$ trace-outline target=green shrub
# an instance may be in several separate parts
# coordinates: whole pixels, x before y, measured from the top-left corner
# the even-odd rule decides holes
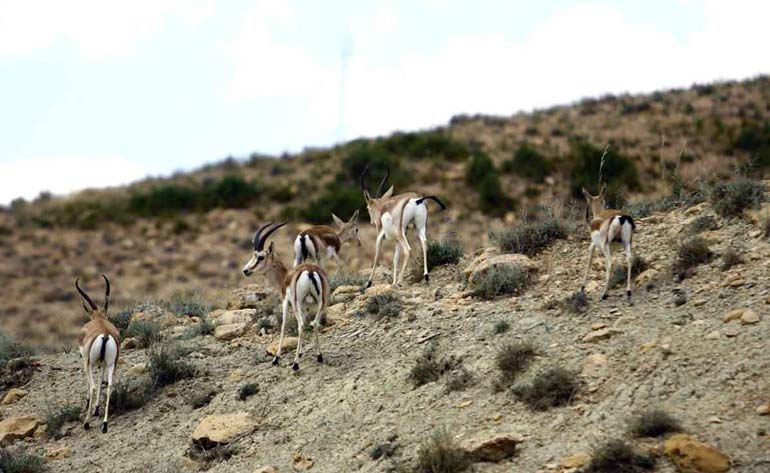
[[[504,161],[502,167],[502,171],[508,173],[513,173],[538,183],[543,182],[546,176],[551,172],[552,166],[550,161],[540,154],[534,146],[524,141],[519,147],[514,154],[512,159]]]
[[[694,268],[699,265],[708,263],[713,259],[714,254],[710,249],[707,242],[702,237],[695,237],[683,242],[678,249],[677,256],[673,268],[674,275],[678,277],[680,280],[684,280],[692,274]]]
[[[552,368],[540,373],[534,378],[531,384],[517,387],[514,392],[518,398],[534,410],[543,411],[553,407],[564,405],[570,403],[579,388],[579,383],[575,374],[562,368]]]
[[[567,238],[567,231],[565,225],[553,216],[546,216],[536,221],[523,223],[511,228],[496,229],[490,229],[489,234],[491,240],[505,253],[519,253],[531,256],[538,254],[552,244],[555,240]]]
[[[570,186],[573,197],[577,199],[583,199],[582,186],[588,189],[596,187],[599,177],[601,162],[605,150],[583,140],[576,140],[571,143],[570,152],[566,159],[573,165],[570,172]],[[635,164],[628,158],[618,152],[615,147],[610,147],[607,151],[602,169],[603,182],[607,183],[609,194],[615,194],[621,186],[630,191],[637,191],[641,189],[638,172]]]
[[[463,256],[464,251],[461,243],[455,239],[448,239],[437,241],[429,241],[427,245],[427,264],[429,272],[436,267],[444,265],[450,265],[457,264]]]
[[[163,307],[179,316],[193,316],[202,317],[213,309],[213,305],[204,299],[203,295],[197,290],[187,289],[189,290],[177,290],[173,292],[168,300],[161,303]]]
[[[501,334],[505,333],[510,330],[510,323],[504,320],[500,320],[494,323],[493,332],[495,334]]]
[[[208,317],[204,315],[200,317],[198,322],[188,328],[187,333],[188,337],[204,336],[213,335],[215,331],[215,326]]]
[[[472,385],[475,381],[474,377],[468,370],[461,366],[448,374],[446,380],[446,391],[448,392],[461,391]]]
[[[492,160],[487,155],[477,152],[469,162],[466,168],[466,183],[477,191],[479,195],[479,206],[482,212],[486,214],[499,216],[504,214],[513,208],[515,203],[513,199],[502,190],[498,172]]]
[[[512,342],[504,345],[499,348],[495,356],[495,364],[501,375],[501,381],[504,385],[508,385],[514,381],[518,375],[524,371],[529,366],[536,354],[535,348],[530,344],[526,342]]]
[[[709,215],[701,215],[691,222],[687,229],[687,233],[691,235],[695,235],[706,231],[716,230],[718,226],[715,218]]]
[[[471,465],[471,460],[463,449],[458,446],[447,430],[440,429],[433,432],[429,438],[420,445],[417,454],[417,458],[416,473],[456,473],[464,471]]]
[[[125,332],[127,337],[136,338],[138,347],[141,348],[147,348],[164,339],[161,333],[161,328],[159,324],[150,320],[132,320]]]
[[[46,463],[43,458],[31,453],[28,453],[22,449],[5,448],[0,448],[0,470],[4,473],[40,473],[47,470]]]
[[[365,204],[363,194],[359,187],[351,185],[340,186],[334,185],[330,185],[322,192],[320,196],[310,201],[306,208],[300,209],[300,217],[309,222],[315,224],[325,224],[329,222],[332,213],[339,213],[342,215],[351,215],[355,210],[363,208]],[[369,192],[375,192],[375,188]]]
[[[155,345],[149,352],[149,375],[153,386],[160,388],[170,385],[182,380],[191,378],[195,376],[196,371],[195,367],[183,359],[181,351],[175,347],[159,346]]]
[[[60,407],[53,411],[48,413],[46,420],[46,433],[49,437],[59,439],[62,435],[61,430],[65,423],[78,421],[82,412],[82,408],[79,406],[70,405]]]
[[[504,265],[491,267],[482,275],[474,279],[472,283],[475,295],[490,299],[504,295],[517,294],[521,293],[530,283],[531,279],[526,269],[518,265]]]
[[[748,152],[755,164],[761,168],[766,168],[770,167],[770,121],[765,121],[761,124],[755,122],[743,125],[735,137],[732,145],[736,148]]]
[[[452,161],[459,161],[465,159],[470,153],[470,149],[464,144],[450,138],[446,131],[436,129],[427,131],[406,133],[398,132],[386,138],[377,139],[377,143],[390,153],[416,159],[424,159],[428,158]]]
[[[133,411],[142,407],[150,401],[156,392],[156,388],[149,383],[131,384],[121,382],[117,382],[113,387],[110,399],[110,415],[117,415]]]
[[[652,455],[642,455],[638,453],[630,446],[621,440],[614,440],[595,449],[592,453],[592,459],[586,471],[588,473],[639,473],[653,470],[656,462]]]
[[[646,411],[631,421],[630,432],[637,437],[659,437],[668,433],[681,432],[682,428],[679,421],[664,411],[658,409]]]
[[[258,393],[260,389],[256,383],[248,383],[241,386],[238,393],[238,400],[244,401],[250,397]]]
[[[745,178],[740,178],[730,182],[717,183],[709,188],[709,199],[717,213],[723,217],[736,217],[742,215],[745,209],[756,208],[765,200],[766,194],[766,190],[761,182],[752,180]]]
[[[417,358],[410,372],[409,379],[415,388],[438,380],[442,375],[451,371],[459,366],[458,361],[452,357],[440,358],[437,353],[437,349],[436,345],[432,343],[426,347],[420,357]]]

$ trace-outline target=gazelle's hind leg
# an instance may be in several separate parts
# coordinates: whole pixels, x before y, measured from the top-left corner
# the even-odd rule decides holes
[[[602,248],[605,258],[606,271],[605,280],[604,290],[602,294],[601,299],[603,300],[607,299],[611,274],[612,266],[612,258],[610,244],[608,243],[604,245],[603,244]]]
[[[626,293],[627,301],[631,304],[632,291],[631,287],[632,283],[632,261],[633,263],[631,241],[627,239],[624,243],[626,256],[627,268],[627,288]]]
[[[298,341],[294,360],[290,368],[294,371],[299,371],[299,358],[301,357],[302,351],[303,334],[304,318],[302,311],[303,303],[304,301],[298,298],[295,309],[295,311],[298,329]]]
[[[115,367],[114,363],[107,367],[107,388],[105,406],[104,413],[104,417],[101,429],[103,433],[107,433],[108,429],[108,420],[110,399],[112,387],[113,377]]]
[[[105,366],[102,362],[99,369],[99,380],[96,389],[97,389],[96,394],[95,407],[94,405],[93,416],[98,418],[100,414],[100,398],[101,388],[105,378]],[[100,336],[97,340],[102,343],[103,343]]]
[[[373,280],[379,257],[380,253],[381,246],[382,240],[385,235],[384,230],[381,230],[377,237],[376,241],[375,250],[375,254],[372,268],[369,280],[367,283],[367,287],[371,287],[373,283]]]
[[[424,281],[429,281],[428,267],[427,262],[427,244],[426,229],[426,225],[421,226],[423,227],[418,227],[418,237],[420,241],[422,247],[423,257],[423,264],[424,268],[423,277]]]
[[[90,424],[88,420],[92,408],[93,392],[94,388],[93,383],[93,374],[91,368],[87,359],[86,360],[84,365],[86,374],[88,390],[87,408],[86,408],[84,424],[83,425],[84,429],[87,430],[90,428]],[[89,356],[87,351],[85,356]]]
[[[580,292],[584,292],[588,277],[590,272],[592,261],[595,251],[595,243],[592,241],[589,247],[589,255],[587,264],[582,283],[580,288]]]
[[[397,284],[398,268],[399,259],[402,252],[402,246],[399,241],[397,241],[395,247],[393,259],[393,274],[392,283],[394,286]]]
[[[317,360],[319,363],[323,363],[323,356],[319,338],[319,333],[321,326],[321,322],[323,307],[323,300],[321,295],[318,295],[318,305],[317,310],[313,324],[313,329],[315,337],[316,345],[318,351]]]
[[[283,342],[288,314],[289,299],[287,295],[284,299],[282,307],[282,318],[281,329],[278,346],[271,365],[278,365],[280,357],[282,350]]]

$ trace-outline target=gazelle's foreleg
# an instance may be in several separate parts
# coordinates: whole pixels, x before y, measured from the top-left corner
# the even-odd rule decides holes
[[[100,413],[100,398],[101,388],[105,378],[105,366],[106,365],[102,364],[99,369],[99,380],[96,389],[96,393],[95,406],[93,412],[93,417],[99,417]],[[99,336],[98,340],[103,343],[106,343]]]
[[[282,350],[283,342],[288,314],[288,309],[290,301],[288,293],[285,295],[282,307],[282,313],[281,334],[280,332],[278,347],[274,356],[272,363],[274,365],[278,365],[280,357]]]
[[[323,309],[323,295],[318,295],[317,299],[318,303],[317,310],[313,324],[313,328],[317,349],[318,351],[317,360],[319,363],[323,363],[323,358],[322,351],[319,338],[319,334],[321,326],[321,322]]]
[[[376,241],[375,250],[375,254],[372,268],[369,280],[366,287],[371,287],[373,283],[374,276],[380,254],[381,244],[383,239],[385,235],[384,228],[378,235]]]
[[[394,286],[397,284],[398,266],[399,260],[402,250],[402,245],[397,240],[395,247],[393,259],[393,274],[392,283]]]
[[[304,324],[304,316],[302,312],[303,303],[304,295],[301,300],[298,296],[295,306],[295,313],[297,322],[298,330],[298,341],[294,360],[291,366],[292,370],[295,371],[299,370],[299,359],[302,353],[303,332]]]
[[[601,247],[605,257],[605,263],[606,269],[604,290],[600,299],[604,300],[608,298],[609,285],[611,276],[612,266],[612,258],[611,249],[609,241]]]
[[[107,386],[106,399],[105,404],[104,417],[101,429],[103,433],[107,433],[108,429],[108,420],[110,399],[112,387],[115,365],[114,363],[107,366]]]
[[[592,261],[595,251],[595,242],[592,241],[589,247],[589,255],[586,269],[584,275],[580,290],[582,292],[584,292],[588,277],[590,272]]]

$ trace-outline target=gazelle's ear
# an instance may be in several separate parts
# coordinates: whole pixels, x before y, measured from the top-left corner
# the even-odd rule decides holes
[[[353,222],[356,221],[359,215],[359,209],[356,209],[354,213],[350,219],[349,222]]]
[[[272,255],[274,251],[274,243],[275,242],[271,241],[269,246],[268,249],[268,255]]]
[[[393,195],[394,189],[394,188],[392,185],[382,196],[381,198],[386,199],[384,198],[389,198]]]
[[[605,184],[603,184],[601,191],[599,195],[601,197],[605,196],[607,188],[607,185]]]
[[[591,200],[593,196],[584,188],[586,187],[582,187],[582,192],[585,198],[590,201]]]
[[[335,224],[340,227],[344,226],[345,222],[342,221],[336,214],[332,213],[332,218]]]

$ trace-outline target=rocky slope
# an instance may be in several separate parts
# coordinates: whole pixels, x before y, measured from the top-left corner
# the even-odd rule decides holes
[[[639,220],[635,252],[645,258],[649,269],[636,278],[634,305],[628,305],[617,288],[605,302],[598,299],[603,262],[596,257],[585,313],[571,313],[563,302],[577,289],[585,262],[587,242],[580,233],[558,241],[532,260],[534,283],[519,296],[485,300],[472,297],[461,273],[473,255],[459,265],[435,268],[430,284],[408,284],[397,290],[383,284],[363,292],[358,288],[338,287],[321,338],[327,363],[316,364],[314,343],[310,342],[299,373],[290,372],[288,352],[276,369],[265,352],[278,334],[259,319],[273,316],[261,281],[234,280],[221,283],[231,291],[227,306],[208,315],[220,327],[211,335],[190,338],[184,335],[195,320],[159,310],[133,316],[154,319],[167,326],[168,339],[159,343],[184,345],[197,375],[165,387],[142,408],[112,417],[109,434],[84,430],[75,422],[65,423],[62,439],[51,439],[30,419],[16,441],[0,432],[5,443],[24,444],[29,451],[49,456],[50,471],[155,471],[268,472],[410,471],[420,447],[435,429],[444,427],[459,444],[506,434],[517,445],[515,454],[497,462],[476,462],[469,471],[500,472],[578,471],[596,445],[622,437],[640,449],[660,455],[656,472],[678,471],[665,454],[662,441],[628,437],[629,418],[649,408],[662,408],[680,420],[687,433],[729,457],[730,472],[761,472],[770,470],[769,368],[770,243],[749,218],[727,220],[716,217],[717,227],[702,234],[717,255],[737,247],[743,262],[723,271],[719,258],[697,267],[695,274],[679,283],[672,278],[672,263],[693,219],[714,213],[707,202]],[[580,386],[569,405],[533,412],[507,389],[497,393],[494,386],[500,375],[494,360],[499,348],[510,341],[531,341],[538,355],[516,384],[525,383],[547,368],[558,366],[579,374]],[[42,419],[63,404],[82,405],[85,390],[80,357],[74,352],[41,356],[21,398],[0,408],[2,422],[27,414]],[[452,361],[453,371],[416,388],[409,380],[410,372],[429,344],[435,344],[435,356]],[[147,378],[148,349],[125,349],[119,377],[126,384]],[[228,459],[204,465],[191,451],[194,438],[208,449],[219,439],[235,449]],[[376,317],[366,307],[375,294],[393,294],[403,307],[397,315]],[[460,365],[473,377],[465,389],[449,391],[446,384]],[[240,387],[254,382],[259,392],[243,401],[237,399]],[[377,445],[392,453],[373,460],[372,450]],[[497,335],[495,324],[505,320],[511,329]],[[226,429],[216,424],[218,415],[229,415]],[[387,270],[380,270],[378,282],[387,282]],[[667,443],[666,452],[681,451]]]

